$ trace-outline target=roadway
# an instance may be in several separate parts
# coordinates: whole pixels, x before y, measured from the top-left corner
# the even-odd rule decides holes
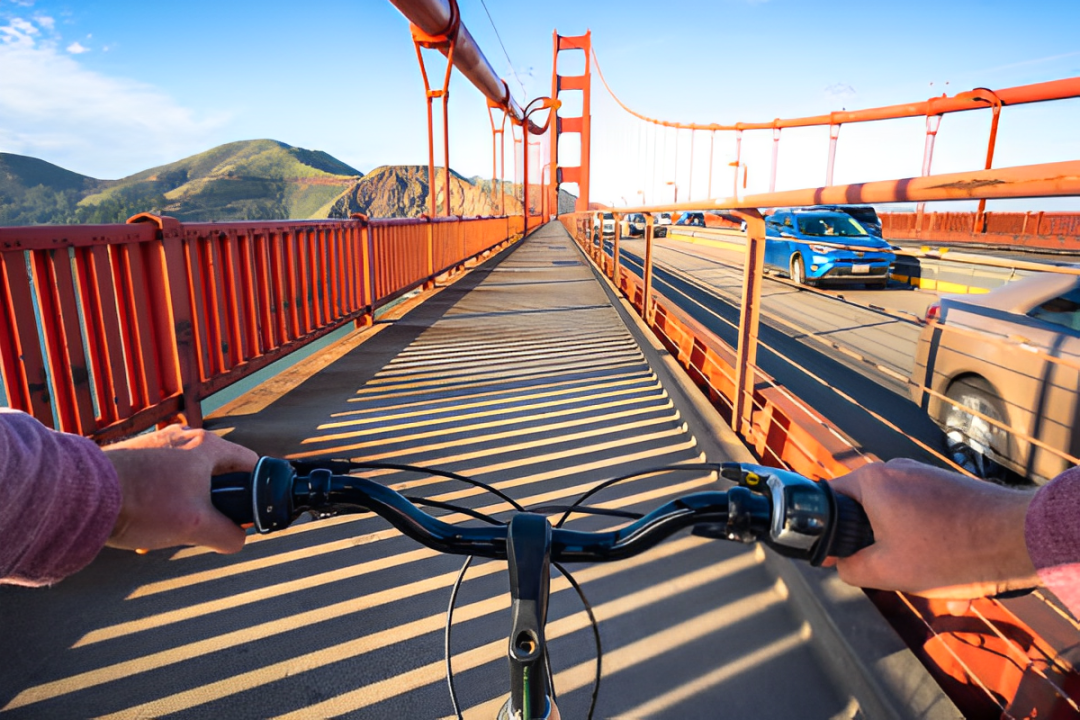
[[[834,422],[857,446],[882,458],[909,457],[941,464],[918,443],[940,450],[943,443],[941,432],[909,398],[907,380],[912,370],[915,346],[922,327],[918,320],[938,295],[893,283],[885,290],[864,290],[861,286],[814,289],[801,288],[784,279],[766,276],[762,291],[762,308],[758,364],[775,380]],[[734,348],[742,282],[743,253],[739,250],[685,242],[676,235],[654,240],[654,287]],[[623,239],[620,245],[624,266],[641,276],[642,239]],[[901,429],[903,434],[889,427],[890,423]]]

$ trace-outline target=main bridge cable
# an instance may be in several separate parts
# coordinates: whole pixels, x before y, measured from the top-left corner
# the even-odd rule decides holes
[[[485,0],[480,1],[487,15],[508,63],[509,68],[515,79],[522,90],[523,98],[527,100],[528,94],[522,82],[510,57],[488,7]]]
[[[1080,97],[1080,77],[1014,87],[993,91],[982,88],[961,92],[953,96],[940,96],[917,102],[859,110],[833,112],[827,115],[783,119],[779,118],[766,122],[723,124],[682,123],[656,119],[635,111],[620,100],[606,81],[594,49],[593,60],[604,87],[620,107],[635,117],[658,126],[695,130],[714,131],[758,130],[842,124],[943,114],[1009,105],[1016,105]]]

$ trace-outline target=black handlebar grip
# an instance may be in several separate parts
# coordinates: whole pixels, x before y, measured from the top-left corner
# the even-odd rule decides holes
[[[211,476],[211,497],[212,503],[216,509],[238,525],[250,524],[254,522],[253,511],[252,483],[253,473],[243,472],[236,472]]]
[[[834,492],[835,510],[834,531],[831,535],[829,546],[826,551],[825,556],[847,557],[874,543],[874,534],[869,520],[862,506],[855,500],[845,495]]]

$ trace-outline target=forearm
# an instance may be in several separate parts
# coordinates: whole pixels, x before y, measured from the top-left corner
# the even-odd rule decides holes
[[[84,567],[98,554],[112,531],[121,506],[121,495],[116,472],[101,449],[88,439],[49,430],[27,414],[0,408],[0,582],[25,585],[44,585],[54,583]]]

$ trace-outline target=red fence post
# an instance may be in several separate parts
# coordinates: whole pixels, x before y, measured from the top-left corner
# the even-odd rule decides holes
[[[193,319],[191,290],[184,246],[183,225],[174,218],[143,213],[129,218],[128,223],[147,222],[157,224],[162,245],[163,277],[166,287],[164,295],[167,302],[166,310],[173,332],[173,338],[162,338],[162,349],[172,346],[173,357],[160,357],[163,370],[167,367],[171,372],[162,373],[179,381],[179,390],[182,396],[180,419],[190,427],[201,427],[203,420],[199,387],[198,356],[195,338],[195,328]]]
[[[754,369],[756,358],[765,237],[764,221],[758,210],[743,210],[734,212],[747,223],[746,255],[738,337],[734,407],[731,422],[733,429],[749,438],[752,427],[754,380]]]

